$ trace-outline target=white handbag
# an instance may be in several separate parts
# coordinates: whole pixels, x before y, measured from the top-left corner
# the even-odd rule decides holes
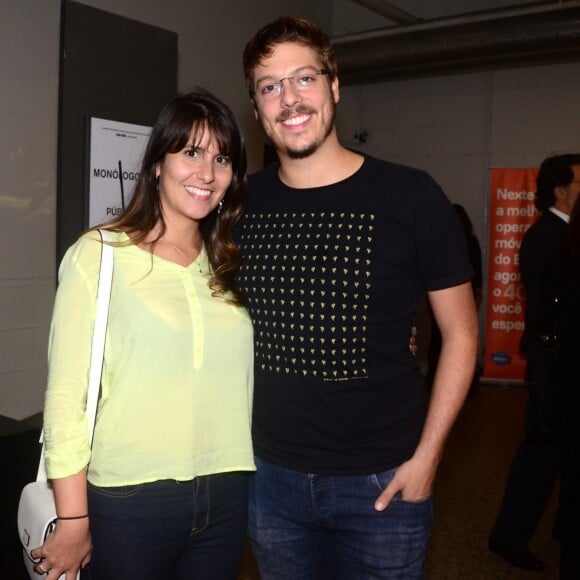
[[[23,548],[25,566],[31,580],[42,580],[45,576],[34,571],[34,567],[41,560],[34,560],[29,552],[41,546],[56,526],[57,516],[52,485],[47,480],[45,465],[43,435],[39,441],[43,443],[36,481],[27,484],[21,493],[19,502],[17,520],[19,535]],[[113,271],[114,251],[111,245],[102,243],[100,271],[98,284],[96,312],[91,349],[90,367],[86,409],[89,439],[92,442],[101,377]],[[99,230],[102,240],[111,241],[110,231]],[[58,580],[65,580],[64,573]]]

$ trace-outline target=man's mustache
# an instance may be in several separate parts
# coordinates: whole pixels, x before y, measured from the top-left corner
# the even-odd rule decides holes
[[[314,114],[315,110],[307,106],[303,105],[298,105],[297,107],[290,109],[285,109],[276,119],[277,122],[283,122],[296,115],[307,114]]]

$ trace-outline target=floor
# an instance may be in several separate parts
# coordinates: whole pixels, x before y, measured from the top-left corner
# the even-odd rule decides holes
[[[524,388],[481,385],[467,400],[448,442],[444,459],[440,467],[435,494],[435,523],[428,556],[426,580],[479,580],[530,579],[545,580],[558,578],[559,545],[551,537],[552,524],[556,508],[556,491],[553,495],[530,547],[535,554],[546,562],[546,570],[542,573],[522,571],[512,567],[486,549],[487,538],[501,500],[506,476],[514,453],[523,431]],[[260,580],[249,547],[237,580]]]
[[[450,437],[436,483],[435,500],[435,523],[427,563],[427,580],[502,580],[506,579],[529,580],[558,579],[559,546],[551,537],[551,529],[556,507],[556,492],[552,497],[530,547],[536,555],[546,561],[546,570],[542,573],[527,573],[511,567],[486,550],[487,537],[498,509],[510,463],[523,431],[524,389],[519,387],[503,387],[492,385],[481,385],[467,401]],[[248,546],[237,580],[260,580],[251,551]],[[9,559],[15,562],[14,568],[5,568],[0,577],[9,580],[26,580],[20,564],[20,553]]]

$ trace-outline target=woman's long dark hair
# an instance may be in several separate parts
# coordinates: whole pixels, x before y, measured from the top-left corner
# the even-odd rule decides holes
[[[164,160],[166,154],[180,152],[187,144],[193,131],[194,146],[199,143],[206,130],[215,138],[221,153],[230,157],[233,171],[232,183],[225,193],[221,210],[215,209],[200,222],[200,231],[212,269],[212,275],[209,284],[215,294],[224,295],[227,291],[233,294],[232,303],[242,305],[242,297],[235,283],[235,273],[241,263],[241,253],[234,240],[233,229],[243,213],[247,203],[246,167],[247,163],[244,139],[240,126],[230,109],[212,94],[201,88],[188,93],[174,97],[163,108],[153,129],[146,148],[134,194],[122,215],[105,226],[110,229],[127,233],[134,244],[141,244],[156,226],[160,226],[159,234],[151,245],[152,252],[156,242],[165,234],[166,226],[162,212],[156,176],[156,166]]]

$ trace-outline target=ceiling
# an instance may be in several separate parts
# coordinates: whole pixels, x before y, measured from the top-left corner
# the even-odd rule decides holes
[[[336,0],[333,44],[337,53],[342,85],[378,82],[388,80],[562,62],[580,61],[580,0],[561,0],[549,2],[528,2],[481,0],[465,0],[458,2],[451,0],[399,0],[395,2],[384,0]]]
[[[560,0],[485,0],[341,0],[334,0],[333,4],[335,12],[339,15],[335,23],[338,29],[336,34],[343,34],[347,32],[359,32],[374,28],[381,28],[423,21],[429,21],[479,12],[485,12],[500,9],[511,9],[525,6],[551,3],[555,5],[560,4]]]

